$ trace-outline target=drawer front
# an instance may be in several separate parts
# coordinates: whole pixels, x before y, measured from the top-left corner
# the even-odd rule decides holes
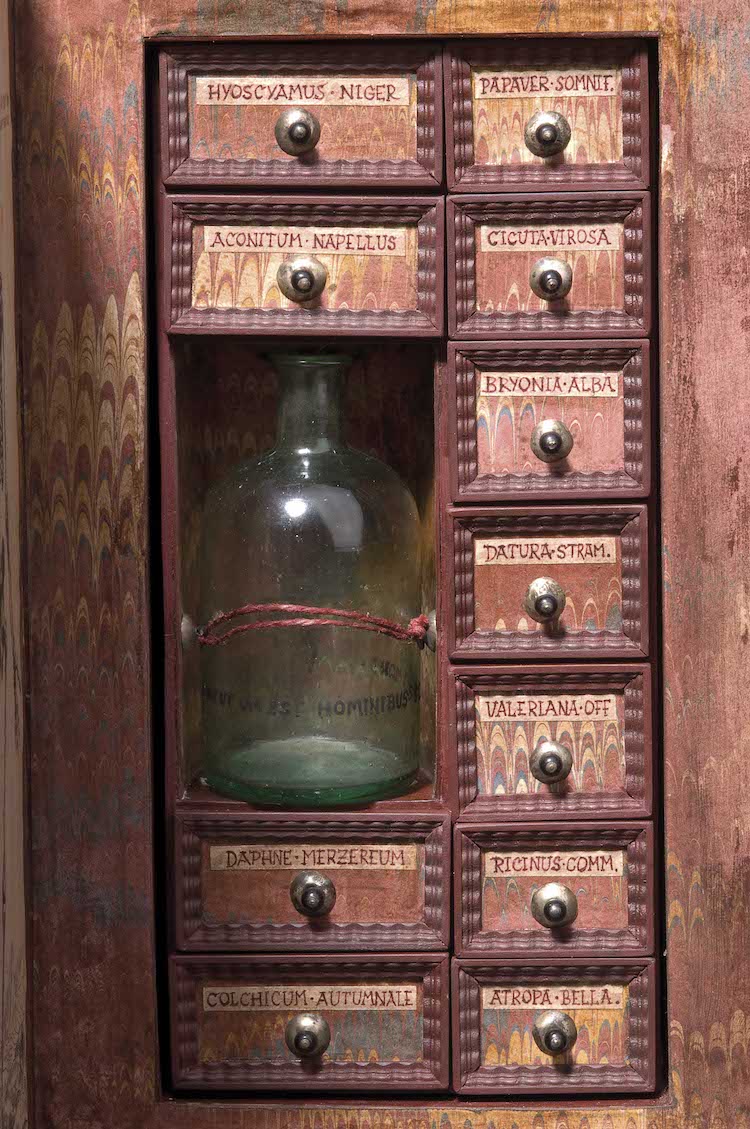
[[[593,187],[644,187],[648,185],[648,60],[644,48],[634,45],[565,43],[525,45],[503,41],[491,44],[466,44],[451,49],[446,56],[447,155],[449,186],[459,191]],[[550,124],[554,131],[545,148],[535,131]]]
[[[647,824],[620,824],[611,829],[590,823],[560,828],[537,825],[502,832],[489,825],[457,828],[455,837],[457,926],[456,952],[460,955],[490,956],[500,952],[519,955],[544,955],[556,958],[589,953],[595,955],[646,955],[653,951],[653,829]]]
[[[561,507],[552,512],[518,508],[456,511],[451,516],[452,552],[446,552],[453,579],[455,620],[449,621],[449,648],[453,658],[574,657],[642,657],[648,653],[647,519],[645,507],[613,506],[609,509]]]
[[[305,817],[291,815],[259,816],[178,814],[176,821],[177,945],[186,950],[268,949],[318,951],[338,949],[437,949],[447,945],[449,932],[450,823],[448,817],[373,818],[356,815]]]
[[[169,185],[324,185],[434,187],[442,180],[442,63],[439,55],[428,46],[391,44],[378,46],[343,43],[335,45],[284,44],[211,47],[201,50],[171,48],[162,57],[161,78],[166,135],[162,157],[165,182]],[[283,115],[290,110],[302,110],[303,133],[296,142]]]
[[[172,331],[277,334],[290,331],[314,335],[353,333],[435,336],[442,332],[442,290],[443,200],[419,198],[328,199],[308,196],[302,198],[234,197],[228,198],[174,197],[165,201],[172,283],[170,321]],[[297,285],[298,300],[287,296]],[[306,297],[323,286],[315,298]]]
[[[650,815],[652,798],[652,727],[651,672],[646,665],[579,667],[569,665],[557,667],[455,667],[449,679],[449,702],[455,734],[460,809],[464,817],[475,819],[564,819],[588,817],[641,817]],[[563,758],[559,769],[546,770],[542,757],[548,752]]]
[[[546,337],[601,337],[646,336],[650,320],[649,203],[647,194],[612,195],[581,195],[573,198],[501,196],[456,198],[448,202],[449,322],[451,335],[477,338],[536,335]],[[553,281],[560,286],[556,291],[542,289]]]
[[[171,958],[173,1076],[177,1088],[219,1089],[351,1090],[434,1089],[447,1085],[448,957],[432,956],[422,958],[370,956],[279,960],[270,957],[207,959],[196,957]],[[315,1041],[310,1057],[299,1057],[288,1045],[310,1020],[315,1023]]]
[[[469,1094],[613,1092],[649,1092],[654,1088],[656,1047],[655,966],[651,960],[608,963],[594,960],[567,963],[453,961],[454,1034],[454,1082],[459,1092]],[[535,1027],[540,1040],[549,1039],[550,1029],[562,1032],[570,1048],[558,1054],[543,1053],[534,1036]],[[574,1029],[559,1020],[561,1015],[574,1023]]]
[[[454,501],[549,500],[591,496],[646,497],[650,486],[649,349],[647,342],[596,342],[555,347],[543,342],[489,346],[466,343],[449,345],[451,444],[450,448],[452,493]]]

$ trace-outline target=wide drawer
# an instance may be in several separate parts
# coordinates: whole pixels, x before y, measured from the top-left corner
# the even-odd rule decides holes
[[[171,963],[173,1082],[179,1089],[218,1090],[432,1090],[448,1084],[448,956],[391,956],[374,954],[331,958],[225,958],[173,957]]]
[[[470,43],[453,46],[446,54],[447,155],[448,183],[455,192],[493,189],[572,190],[584,187],[644,187],[649,184],[648,61],[644,45],[581,40],[525,43],[506,39],[488,43]]]
[[[162,161],[164,181],[169,186],[203,185],[370,186],[434,187],[441,182],[443,157],[441,59],[434,47],[418,44],[345,44],[256,44],[171,47],[161,56],[163,134]]]
[[[627,962],[567,961],[563,964],[505,960],[501,963],[477,961],[453,961],[454,1050],[454,1084],[460,1093],[475,1094],[651,1092],[655,1083],[656,1033],[656,970],[653,959]]]
[[[544,955],[554,959],[576,955],[647,955],[653,951],[653,835],[651,825],[623,823],[610,828],[590,822],[561,827],[536,825],[501,830],[489,825],[456,827],[455,840],[457,928],[456,955],[487,956],[503,953],[525,956]]]
[[[561,506],[553,511],[524,508],[454,510],[450,515],[446,553],[453,588],[455,616],[448,621],[448,646],[452,658],[598,657],[602,658],[641,657],[648,654],[647,516],[645,506],[577,507]]]
[[[594,341],[559,345],[541,341],[503,344],[450,343],[448,357],[451,491],[454,502],[549,500],[600,497],[646,497],[650,488],[649,342]]]
[[[330,335],[335,333],[432,337],[441,335],[443,318],[443,200],[423,197],[358,197],[177,196],[164,198],[165,255],[170,262],[171,296],[165,319],[173,332]]]
[[[650,667],[639,665],[484,667],[453,667],[447,684],[452,731],[455,735],[459,804],[463,818],[498,820],[644,817],[650,815],[652,799],[652,712]]]
[[[450,822],[448,816],[380,818],[358,814],[316,816],[207,814],[179,813],[176,818],[177,946],[185,950],[297,950],[372,949],[433,950],[447,945],[449,935],[450,885]]]
[[[453,336],[479,338],[532,336],[553,337],[606,337],[647,336],[650,322],[649,197],[643,193],[524,197],[519,195],[457,197],[448,201],[449,332]]]

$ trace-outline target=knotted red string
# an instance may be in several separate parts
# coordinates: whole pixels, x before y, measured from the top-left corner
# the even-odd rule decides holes
[[[199,643],[204,646],[223,645],[234,636],[247,631],[275,628],[334,626],[341,626],[383,634],[401,641],[423,643],[428,630],[429,622],[427,616],[422,614],[413,618],[406,627],[385,618],[374,616],[365,612],[279,603],[248,604],[228,612],[219,613],[197,632]],[[215,630],[226,623],[243,616],[269,612],[290,615],[294,618],[255,621],[236,626],[220,634]],[[300,617],[294,613],[304,613]]]

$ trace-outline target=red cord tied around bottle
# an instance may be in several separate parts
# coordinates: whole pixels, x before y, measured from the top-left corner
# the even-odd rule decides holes
[[[295,627],[302,628],[329,626],[340,626],[382,634],[404,642],[415,642],[420,647],[424,646],[429,627],[428,617],[423,614],[415,616],[406,627],[392,620],[359,611],[281,603],[266,603],[262,604],[248,604],[228,612],[222,612],[212,617],[205,626],[197,630],[198,642],[204,646],[218,646],[226,644],[231,638],[247,631]],[[291,618],[257,620],[232,627],[218,634],[217,629],[230,622],[241,617],[266,613],[277,613]]]

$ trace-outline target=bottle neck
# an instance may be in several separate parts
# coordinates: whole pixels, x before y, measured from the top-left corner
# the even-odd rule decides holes
[[[332,450],[341,445],[341,383],[345,363],[295,363],[293,359],[274,361],[280,377],[281,393],[277,432],[276,448],[314,454]]]

